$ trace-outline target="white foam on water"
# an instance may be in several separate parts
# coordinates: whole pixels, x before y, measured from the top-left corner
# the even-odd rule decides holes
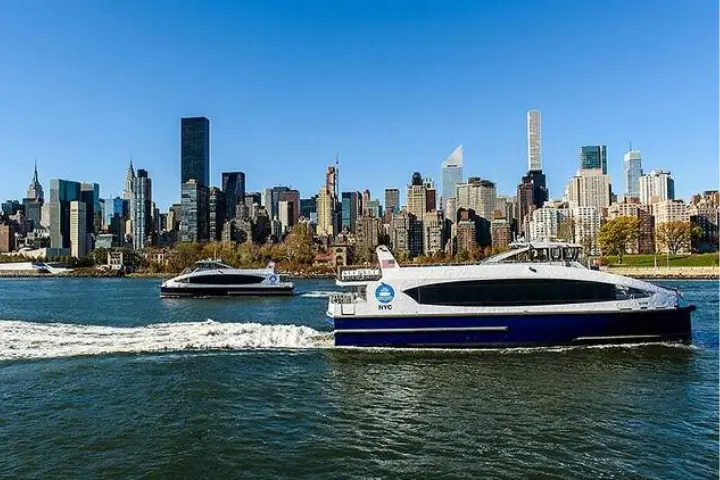
[[[324,348],[332,345],[332,334],[323,333],[306,326],[294,325],[270,325],[255,323],[223,323],[209,320],[204,322],[172,323],[152,324],[140,327],[111,327],[92,325],[56,323],[40,323],[17,321],[0,321],[0,360],[65,357],[72,356],[133,353],[258,349],[297,349]]]
[[[342,293],[341,291],[311,291],[300,294],[300,297],[307,298],[327,298],[331,295],[335,294]]]

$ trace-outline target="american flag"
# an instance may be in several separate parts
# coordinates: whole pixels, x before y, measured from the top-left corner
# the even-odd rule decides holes
[[[381,262],[381,267],[384,268],[388,268],[395,267],[396,265],[396,263],[394,259],[383,259]]]

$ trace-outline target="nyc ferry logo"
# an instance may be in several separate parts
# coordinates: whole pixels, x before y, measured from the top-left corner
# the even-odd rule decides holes
[[[375,290],[375,295],[377,300],[380,304],[377,309],[384,310],[388,310],[392,309],[392,306],[388,304],[394,299],[394,289],[389,285],[385,283],[381,283]]]

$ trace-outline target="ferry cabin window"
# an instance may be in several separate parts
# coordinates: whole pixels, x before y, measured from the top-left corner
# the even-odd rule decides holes
[[[598,302],[616,300],[616,285],[595,282],[575,281],[559,279],[506,279],[439,283],[406,290],[405,293],[420,304],[456,306],[514,306],[551,305]]]
[[[264,277],[252,275],[232,274],[216,274],[212,275],[199,275],[188,278],[190,283],[199,284],[228,285],[255,284],[261,283],[264,279]]]

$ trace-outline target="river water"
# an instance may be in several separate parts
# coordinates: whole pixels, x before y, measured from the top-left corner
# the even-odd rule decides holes
[[[693,317],[693,346],[648,345],[644,346],[500,350],[479,352],[360,350],[333,349],[330,328],[324,317],[327,293],[335,288],[330,281],[297,281],[297,296],[283,299],[187,300],[158,298],[157,279],[0,279],[0,478],[499,478],[718,478],[718,282],[664,282],[684,291],[686,300],[699,306]]]

